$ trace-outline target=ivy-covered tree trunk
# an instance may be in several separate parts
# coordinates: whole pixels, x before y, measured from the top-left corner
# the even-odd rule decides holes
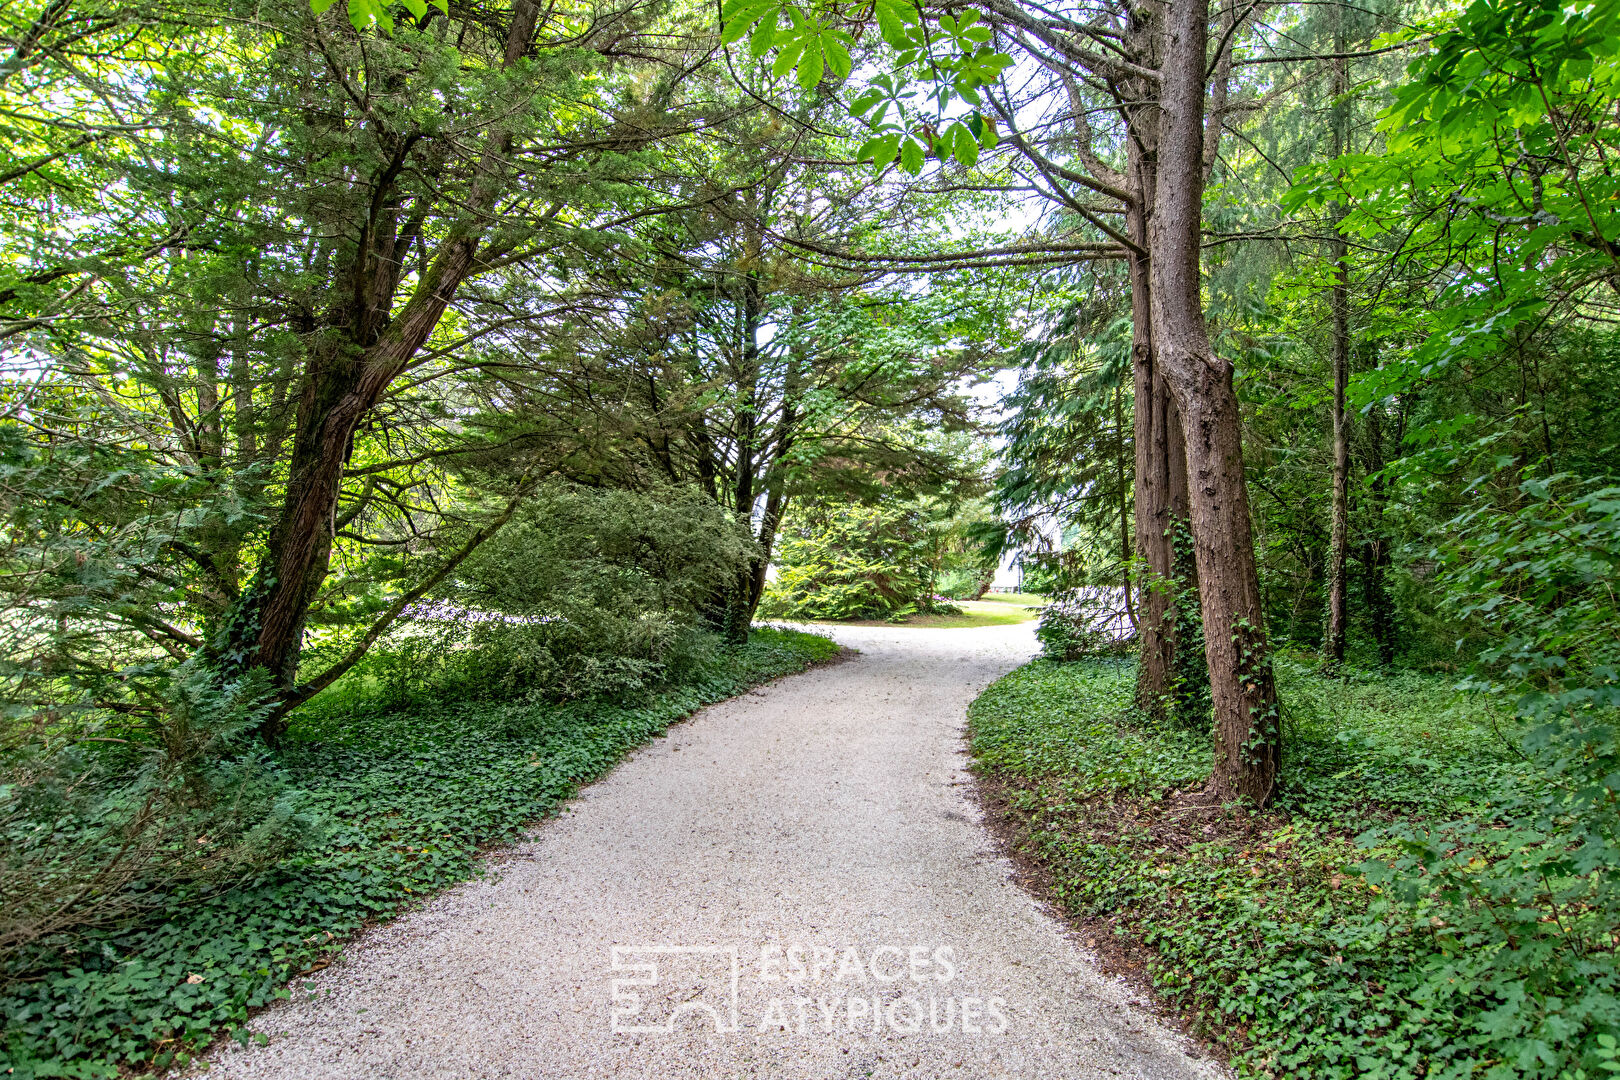
[[[1135,547],[1144,569],[1138,600],[1139,663],[1137,693],[1139,707],[1158,716],[1175,711],[1177,656],[1176,595],[1182,584],[1177,577],[1174,536],[1177,525],[1188,520],[1188,496],[1185,449],[1179,413],[1157,364],[1151,331],[1151,299],[1148,259],[1135,257],[1130,260],[1133,312],[1133,375],[1135,447]]]
[[[1209,793],[1224,802],[1242,796],[1264,805],[1275,789],[1281,754],[1278,708],[1265,632],[1242,457],[1242,425],[1231,365],[1214,354],[1203,312],[1200,267],[1205,160],[1206,76],[1209,14],[1207,0],[1181,0],[1166,7],[1162,56],[1157,187],[1151,231],[1153,330],[1157,357],[1180,411],[1186,442],[1191,516],[1214,718],[1215,759]]]
[[[1126,235],[1136,249],[1126,256],[1131,299],[1135,462],[1134,484],[1134,547],[1144,571],[1137,603],[1139,655],[1137,701],[1142,709],[1160,717],[1185,710],[1178,671],[1187,661],[1178,643],[1180,594],[1197,586],[1177,569],[1175,533],[1189,518],[1185,448],[1179,413],[1156,359],[1152,320],[1151,222],[1157,187],[1159,109],[1148,103],[1127,109],[1129,132],[1125,181],[1131,197],[1126,204]],[[1148,69],[1157,66],[1161,11],[1150,4],[1131,11],[1125,47],[1135,62]],[[1139,102],[1150,103],[1157,89],[1139,79],[1133,94]]]

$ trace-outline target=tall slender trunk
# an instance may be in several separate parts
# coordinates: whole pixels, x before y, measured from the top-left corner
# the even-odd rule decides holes
[[[1332,236],[1329,247],[1335,265],[1330,295],[1332,323],[1331,361],[1333,385],[1332,412],[1333,464],[1331,520],[1327,571],[1328,585],[1327,625],[1323,645],[1324,665],[1331,669],[1342,665],[1345,655],[1348,615],[1347,552],[1348,547],[1350,438],[1346,401],[1350,357],[1348,244],[1342,231],[1343,207],[1337,202],[1332,205]],[[1335,159],[1346,153],[1348,117],[1348,60],[1341,55],[1334,62],[1332,125],[1332,148]],[[1344,53],[1343,12],[1336,9],[1335,53]]]
[[[751,624],[765,591],[768,570],[776,536],[787,507],[787,499],[778,484],[772,486],[768,491],[757,538],[760,554],[752,561],[749,593],[747,597],[747,618]]]
[[[1187,701],[1180,673],[1187,664],[1177,600],[1196,585],[1186,573],[1178,574],[1174,533],[1188,517],[1186,458],[1180,416],[1157,360],[1152,319],[1151,233],[1157,187],[1160,132],[1156,85],[1140,80],[1126,89],[1127,157],[1125,184],[1132,196],[1126,207],[1126,235],[1137,248],[1126,257],[1131,298],[1135,461],[1134,485],[1134,550],[1142,568],[1135,611],[1139,648],[1136,696],[1139,707],[1156,716],[1166,717],[1186,711]],[[1163,5],[1145,4],[1130,11],[1124,48],[1144,68],[1158,67],[1162,35]]]
[[[242,642],[226,649],[227,666],[244,668],[259,666],[268,669],[278,690],[289,695],[295,684],[308,611],[329,569],[343,470],[359,426],[431,333],[447,305],[447,298],[470,270],[478,240],[471,235],[449,240],[399,319],[368,349],[345,342],[315,348],[307,365],[283,503],[254,583],[243,597],[231,635]]]
[[[767,492],[762,518],[756,540],[760,550],[754,562],[746,615],[751,623],[763,596],[775,539],[789,503],[784,487],[786,479],[781,466],[796,441],[799,418],[798,405],[803,389],[805,362],[799,350],[794,348],[788,351],[785,361],[781,406],[771,442],[768,460],[762,462],[763,483]],[[802,313],[796,304],[791,311],[796,321]]]
[[[303,375],[284,499],[254,578],[214,647],[226,671],[267,668],[283,704],[298,700],[295,690],[307,614],[329,569],[344,467],[360,425],[432,333],[462,281],[471,272],[484,228],[476,216],[490,211],[505,184],[512,131],[498,122],[489,132],[466,204],[473,219],[450,230],[398,316],[390,317],[401,269],[396,243],[402,238],[385,219],[382,232],[366,231],[349,268],[353,276],[341,275],[334,291],[343,295],[311,344]],[[540,12],[534,0],[514,0],[502,64],[510,68],[527,52]],[[264,724],[260,734],[274,739],[285,724],[286,708],[280,708]]]
[[[1127,464],[1124,452],[1124,437],[1123,392],[1121,387],[1116,385],[1113,395],[1115,434],[1115,457],[1119,512],[1121,579],[1125,611],[1133,631],[1140,632],[1140,626],[1133,597],[1133,584],[1130,564],[1135,554],[1134,539],[1134,522],[1131,511],[1131,500],[1126,483]]]
[[[1135,546],[1143,565],[1143,582],[1137,598],[1139,645],[1137,696],[1139,706],[1155,716],[1168,717],[1178,710],[1179,629],[1176,614],[1179,593],[1192,584],[1178,573],[1175,538],[1178,526],[1188,520],[1189,504],[1185,443],[1180,414],[1159,365],[1147,323],[1151,320],[1151,291],[1144,282],[1140,303],[1133,300],[1134,320],[1144,326],[1133,344],[1136,452],[1135,457]],[[1140,264],[1144,280],[1148,274],[1146,260],[1131,260]]]
[[[755,497],[758,420],[758,386],[760,375],[759,325],[762,312],[762,298],[758,271],[750,270],[743,276],[741,305],[739,313],[738,370],[737,458],[733,500],[736,517],[751,529]],[[754,608],[755,580],[764,572],[750,565],[741,570],[729,593],[724,629],[725,639],[734,644],[746,643]],[[758,243],[756,239],[750,252],[757,260]]]
[[[1384,524],[1387,482],[1382,473],[1385,464],[1383,450],[1383,406],[1376,403],[1368,412],[1365,431],[1367,450],[1364,469],[1369,477],[1367,507],[1370,520],[1362,550],[1363,582],[1363,601],[1381,663],[1387,665],[1393,662],[1396,649],[1396,630],[1393,602],[1388,589],[1387,574],[1391,561],[1390,546]]]
[[[1128,128],[1126,182],[1133,196],[1126,206],[1126,234],[1138,249],[1126,257],[1132,314],[1134,481],[1134,548],[1144,570],[1136,604],[1139,657],[1136,694],[1139,707],[1158,717],[1175,711],[1178,661],[1177,622],[1175,617],[1176,565],[1173,534],[1177,522],[1186,520],[1188,504],[1184,447],[1179,415],[1156,358],[1152,318],[1151,226],[1157,188],[1159,117],[1152,86],[1144,85],[1134,88],[1139,103],[1126,108]],[[1161,30],[1161,8],[1149,4],[1130,12],[1127,48],[1144,67],[1154,66]]]
[[[1135,551],[1142,564],[1138,611],[1139,657],[1136,694],[1139,707],[1156,716],[1163,716],[1168,710],[1173,683],[1175,645],[1168,584],[1173,580],[1173,550],[1170,541],[1172,483],[1168,425],[1168,392],[1157,369],[1152,342],[1148,259],[1133,254],[1129,260],[1133,316],[1133,376],[1135,469],[1133,489],[1135,505]],[[1137,231],[1142,213],[1134,208],[1127,215],[1127,227]]]
[[[1263,805],[1274,792],[1281,755],[1279,714],[1263,618],[1242,457],[1241,416],[1232,381],[1232,366],[1214,355],[1202,306],[1200,268],[1209,0],[1175,0],[1166,7],[1162,56],[1157,184],[1151,232],[1153,338],[1158,361],[1180,411],[1186,443],[1191,515],[1214,719],[1215,758],[1209,794],[1224,801],[1243,796]]]

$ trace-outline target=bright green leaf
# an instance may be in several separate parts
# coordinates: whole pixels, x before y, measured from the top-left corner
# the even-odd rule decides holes
[[[797,68],[797,82],[806,91],[814,89],[820,82],[825,72],[825,64],[822,51],[817,45],[817,41],[812,41],[809,47],[805,49]]]
[[[749,53],[756,58],[763,57],[775,43],[777,35],[777,24],[774,17],[762,20],[757,26],[749,42]]]
[[[899,157],[902,168],[912,175],[916,175],[920,172],[926,157],[924,149],[920,144],[913,139],[907,137],[900,149]]]
[[[842,79],[847,76],[852,69],[852,59],[848,51],[843,44],[829,34],[823,34],[820,39],[824,50],[828,68],[834,77]]]
[[[793,44],[784,47],[780,50],[772,67],[772,75],[776,78],[781,78],[794,69],[798,62],[803,49],[803,45]]]

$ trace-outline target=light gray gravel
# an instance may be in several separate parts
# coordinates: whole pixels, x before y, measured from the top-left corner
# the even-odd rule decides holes
[[[289,1078],[644,1078],[708,1077],[1215,1078],[1223,1073],[1134,1001],[1129,987],[1105,977],[1011,878],[971,799],[961,737],[966,707],[983,687],[1035,651],[1030,625],[972,630],[840,628],[834,636],[862,654],[705,710],[636,754],[513,852],[490,878],[463,886],[350,946],[339,964],[296,985],[292,1001],[266,1011],[252,1025],[270,1044],[216,1053],[209,1076]],[[639,964],[657,968],[657,984],[636,986]],[[789,983],[789,948],[802,963],[802,979]],[[737,952],[735,1030],[732,1021],[732,948]],[[646,951],[706,947],[708,952]]]

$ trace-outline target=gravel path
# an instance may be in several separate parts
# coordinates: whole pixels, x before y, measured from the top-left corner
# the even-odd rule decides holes
[[[209,1077],[362,1078],[804,1077],[1131,1078],[1220,1077],[1222,1072],[1135,1003],[1128,987],[1104,977],[1012,880],[970,798],[961,741],[965,707],[983,687],[1035,651],[1031,626],[980,629],[840,628],[835,636],[862,654],[705,710],[637,753],[504,860],[492,878],[463,886],[350,946],[340,963],[299,985],[292,1001],[262,1013],[253,1026],[270,1044],[216,1053]]]

